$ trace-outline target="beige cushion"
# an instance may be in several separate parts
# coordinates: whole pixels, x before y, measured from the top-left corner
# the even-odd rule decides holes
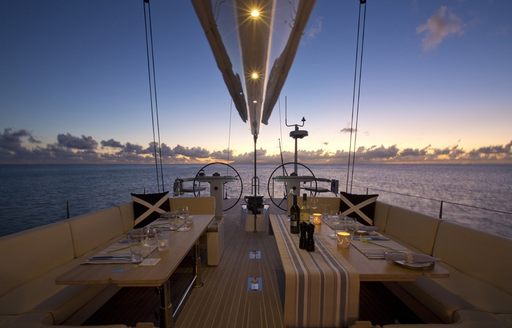
[[[134,217],[133,202],[129,202],[129,203],[122,204],[118,206],[120,213],[123,225],[123,232],[127,232],[133,229],[134,223]]]
[[[382,326],[385,328],[448,328],[454,327],[473,328],[512,328],[507,323],[500,318],[494,315],[484,312],[472,310],[461,310],[456,313],[456,322],[449,324],[392,324]]]
[[[473,229],[451,222],[443,221],[440,225],[434,249],[433,255],[440,258],[445,262],[462,272],[475,278],[480,279],[495,287],[511,295],[512,295],[512,280],[511,276],[512,254],[512,240],[497,236]],[[509,313],[512,312],[512,303],[509,303]]]
[[[390,235],[426,254],[432,254],[432,252],[437,231],[440,220],[429,216],[396,206],[390,206],[387,218],[387,222],[385,232]]]
[[[509,326],[506,327],[512,327],[512,313],[510,314],[496,314],[496,317],[500,319],[503,322]]]
[[[0,315],[0,328],[49,328],[53,327],[58,328],[58,327],[67,328],[82,328],[86,327],[95,328],[127,328],[127,326],[122,324],[105,325],[85,326],[72,325],[58,326],[53,326],[52,319],[50,314],[36,312],[17,316],[12,316],[5,318]]]
[[[73,243],[76,257],[80,257],[91,250],[123,234],[124,230],[123,224],[118,206],[106,209],[67,220],[70,225],[73,238]]]
[[[457,310],[464,309],[473,309],[472,305],[459,296],[451,292],[431,279],[423,277],[420,277],[413,282],[398,282],[397,284],[415,299],[420,302],[444,322],[448,323],[455,321],[455,314]]]
[[[70,261],[39,276],[28,281],[0,297],[0,304],[1,314],[17,315],[28,312],[46,302],[48,306],[44,306],[39,310],[46,310],[49,312],[61,313],[61,318],[63,319],[92,298],[98,291],[98,287],[90,288],[87,286],[74,286],[58,285],[54,282],[57,277],[80,263],[80,260],[75,259]]]
[[[512,295],[500,288],[495,287],[487,282],[477,279],[450,266],[445,263],[443,263],[450,271],[450,276],[447,278],[430,278],[436,283],[465,300],[473,305],[476,309],[493,313],[512,313]]]
[[[387,222],[388,213],[391,206],[389,204],[381,202],[382,201],[376,201],[374,220],[374,225],[378,227],[378,231],[383,232],[385,232],[385,230]]]
[[[316,212],[319,213],[326,213],[324,212],[335,214],[339,212],[340,202],[340,198],[336,197],[316,197],[317,201],[317,207]],[[302,200],[300,200],[300,205],[302,202]],[[310,200],[310,198],[307,199]]]
[[[31,312],[26,314],[21,315],[5,316],[0,316],[0,328],[12,328],[14,327],[19,328],[37,328],[50,327],[53,323],[53,319],[50,314],[46,313]]]
[[[0,238],[0,257],[2,260],[2,265],[0,271],[0,295],[4,295],[10,291],[26,282],[36,278],[55,268],[60,266],[73,259],[73,246],[69,224],[64,222],[60,222],[32,229]],[[5,308],[0,306],[0,314],[5,312]]]
[[[174,197],[170,199],[170,206],[171,210],[177,210],[182,209],[188,206],[190,214],[194,215],[195,214],[215,214],[215,197]]]

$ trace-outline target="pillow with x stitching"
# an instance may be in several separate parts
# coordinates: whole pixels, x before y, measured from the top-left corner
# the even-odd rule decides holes
[[[354,218],[362,224],[367,225],[374,225],[375,206],[378,194],[369,195],[363,194],[352,194],[341,192],[340,195],[341,200],[340,205],[340,211],[342,216],[346,216]]]
[[[166,212],[170,212],[170,207],[168,191],[162,193],[142,194],[131,194],[133,203],[134,215],[134,228],[139,228],[145,226],[160,217],[160,215]]]

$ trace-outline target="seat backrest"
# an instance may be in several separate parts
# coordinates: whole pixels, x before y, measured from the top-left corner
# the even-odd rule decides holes
[[[389,210],[391,206],[390,204],[384,203],[380,201],[376,201],[375,208],[374,220],[374,225],[378,227],[378,231],[383,232],[385,232]]]
[[[170,205],[171,211],[176,210],[182,209],[188,207],[190,214],[215,214],[215,198],[211,196],[206,197],[170,197]]]
[[[92,250],[123,234],[124,232],[123,223],[119,209],[117,206],[79,216],[66,220],[70,224],[76,258],[79,257]]]
[[[73,260],[74,256],[72,239],[69,225],[65,222],[60,222],[46,225],[6,236],[0,238],[0,256],[2,263],[0,270],[0,296],[28,281],[40,276],[53,269]]]
[[[127,232],[133,229],[134,223],[134,213],[133,202],[129,202],[119,205],[118,206],[118,210],[119,209],[123,226],[123,232]]]
[[[433,255],[440,258],[444,262],[467,274],[476,278],[481,279],[500,289],[512,294],[512,269],[511,265],[512,261],[512,240],[478,230],[456,223],[442,220],[438,232],[434,248]]]
[[[430,216],[407,209],[396,206],[390,206],[387,217],[387,221],[385,229],[385,233],[390,235],[426,254],[432,254],[433,249],[438,227],[441,220]]]

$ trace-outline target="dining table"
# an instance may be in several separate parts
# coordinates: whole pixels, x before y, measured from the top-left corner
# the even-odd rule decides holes
[[[115,245],[122,245],[127,236],[125,235],[100,248],[85,256],[82,262],[56,278],[56,284],[73,285],[103,285],[110,284],[122,287],[158,287],[160,296],[160,327],[169,328],[173,326],[173,317],[176,313],[171,302],[171,276],[190,251],[194,252],[195,263],[194,261],[193,278],[187,291],[188,293],[192,287],[201,287],[203,283],[201,275],[201,262],[199,248],[199,239],[215,216],[211,215],[194,215],[189,218],[193,223],[186,229],[182,229],[163,231],[167,244],[164,250],[160,251],[157,247],[145,257],[141,263],[132,263],[124,260],[123,256],[106,256]]]
[[[438,262],[425,269],[414,269],[385,259],[384,254],[389,251],[398,252],[414,252],[410,248],[387,236],[372,231],[372,238],[357,237],[353,234],[349,247],[344,248],[338,247],[335,230],[325,223],[315,225],[314,231],[315,249],[312,253],[299,248],[299,235],[290,233],[290,228],[288,216],[284,214],[270,214],[270,221],[274,234],[284,273],[285,288],[284,295],[284,317],[286,326],[316,327],[321,326],[346,326],[358,320],[360,283],[367,281],[389,282],[394,281],[413,281],[421,276],[438,277],[448,277],[449,271]]]

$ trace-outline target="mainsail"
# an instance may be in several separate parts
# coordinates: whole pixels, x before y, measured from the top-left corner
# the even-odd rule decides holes
[[[241,119],[245,122],[249,121],[252,135],[257,138],[260,127],[260,123],[267,124],[285,81],[294,58],[306,24],[315,3],[315,0],[206,0],[192,0],[195,9],[209,42],[218,66]]]

